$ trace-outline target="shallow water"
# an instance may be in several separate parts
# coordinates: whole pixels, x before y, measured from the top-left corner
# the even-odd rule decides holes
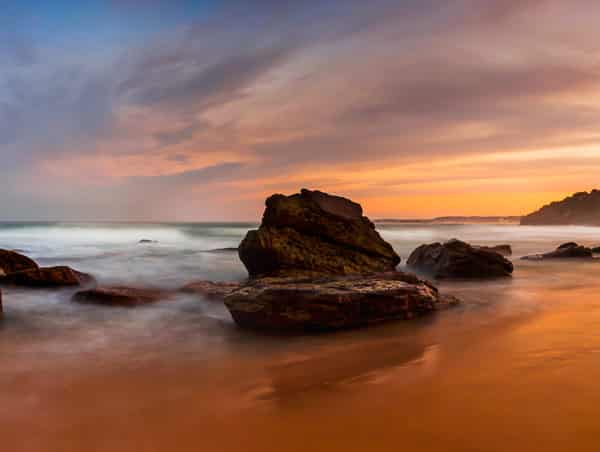
[[[464,299],[463,306],[422,319],[333,334],[287,338],[263,336],[238,330],[221,304],[186,295],[154,305],[131,309],[82,306],[68,302],[72,291],[38,291],[4,288],[5,319],[0,322],[0,448],[10,452],[131,451],[396,451],[598,451],[600,444],[600,262],[534,262],[517,260],[518,256],[552,249],[562,242],[574,240],[591,245],[600,245],[600,228],[522,227],[507,225],[418,225],[381,226],[382,234],[404,258],[420,243],[457,237],[478,244],[512,243],[515,253],[515,277],[507,281],[444,283],[441,288]],[[246,274],[235,253],[205,251],[235,246],[251,225],[98,225],[41,224],[0,226],[0,248],[19,248],[45,265],[66,264],[95,275],[101,282],[174,288],[194,279],[242,279]],[[140,239],[159,240],[156,244],[137,244]]]

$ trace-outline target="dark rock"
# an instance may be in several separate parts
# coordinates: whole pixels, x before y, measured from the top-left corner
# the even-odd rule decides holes
[[[302,189],[300,194],[290,196],[274,195],[267,199],[266,208],[260,229],[249,232],[239,247],[239,254],[251,277],[271,276],[326,275],[343,275],[378,272],[394,270],[401,260],[391,246],[380,237],[371,221],[362,215],[362,209],[360,205],[344,198]]]
[[[80,291],[73,295],[73,301],[86,304],[95,304],[109,306],[117,306],[130,307],[157,302],[168,298],[170,294],[161,290],[151,289],[141,289],[126,287],[96,287],[98,288]]]
[[[77,286],[90,283],[94,280],[91,276],[77,271],[65,266],[59,266],[57,267],[44,267],[10,273],[2,279],[2,283],[30,287],[48,287]]]
[[[559,246],[555,251],[537,255],[525,256],[521,259],[530,260],[559,259],[570,259],[574,258],[591,259],[593,258],[593,250],[589,248],[580,245],[574,242],[570,242]]]
[[[240,288],[241,284],[236,282],[224,282],[202,281],[197,281],[186,285],[181,290],[182,292],[196,294],[200,295],[208,299],[222,300],[228,295]]]
[[[206,253],[220,254],[224,254],[238,252],[238,248],[236,247],[230,247],[226,248],[220,248],[208,250],[203,251]]]
[[[457,299],[440,295],[435,287],[413,275],[397,272],[388,272],[381,274],[328,277],[319,279],[275,278],[275,277],[253,280],[225,298],[225,304],[236,322],[240,327],[283,332],[331,330],[359,327],[396,319],[410,319],[458,303]]]
[[[521,219],[521,225],[600,225],[600,191],[594,190],[589,193],[585,192],[577,193],[560,201],[549,204]]]
[[[25,256],[14,251],[0,249],[0,269],[6,274],[8,274],[20,271],[34,269],[38,269],[38,264],[31,259]]]
[[[513,264],[497,252],[475,247],[458,240],[452,240],[443,244],[437,243],[420,246],[411,254],[406,264],[413,269],[432,276],[437,279],[454,278],[483,278],[506,277],[511,275],[513,271]]]
[[[562,244],[556,249],[559,250],[570,250],[576,248],[580,247],[579,246],[576,242],[568,242],[563,244]]]
[[[137,243],[142,244],[154,244],[159,242],[155,240],[143,239],[142,239]]]
[[[599,252],[600,254],[600,247],[595,247],[593,248],[592,249],[592,253],[598,254]]]
[[[504,256],[511,256],[512,254],[512,249],[511,245],[505,244],[501,245],[491,246],[485,246],[477,247],[483,250],[492,251],[500,254]]]

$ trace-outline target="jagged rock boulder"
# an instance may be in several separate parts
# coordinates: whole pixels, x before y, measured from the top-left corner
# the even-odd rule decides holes
[[[489,246],[483,246],[477,247],[484,250],[491,251],[498,253],[504,256],[511,256],[512,254],[512,249],[511,245],[505,244],[501,244],[503,245]]]
[[[593,259],[593,251],[592,249],[578,244],[574,242],[569,242],[559,246],[555,251],[549,252],[547,253],[529,256],[525,256],[521,259],[530,260],[561,259],[573,259],[571,258],[589,259]]]
[[[442,244],[438,243],[419,246],[409,257],[407,264],[410,268],[438,279],[456,278],[461,279],[507,277],[513,273],[513,264],[497,252],[474,247],[464,242],[457,240],[452,240]]]
[[[408,319],[459,303],[455,298],[441,296],[434,286],[412,275],[399,272],[390,272],[365,276],[325,277],[321,279],[267,278],[254,280],[225,297],[225,303],[236,323],[245,328],[284,332],[331,330],[359,327],[396,319]]]
[[[360,205],[342,197],[333,196],[320,192],[303,189],[301,193],[290,196],[274,195],[267,199],[261,226],[258,230],[250,231],[240,245],[239,255],[252,278],[264,276],[335,275],[345,275],[388,271],[394,270],[401,260],[391,246],[380,237],[371,221],[364,216]]]
[[[38,267],[37,263],[31,259],[25,256],[14,251],[0,249],[0,269],[3,273],[8,274],[20,271],[26,270],[37,269]],[[0,273],[0,277],[2,276]]]
[[[77,271],[65,266],[59,266],[57,267],[39,267],[32,269],[14,272],[8,274],[2,279],[2,283],[28,287],[58,287],[77,286],[93,282],[93,278],[89,275]]]
[[[132,307],[140,305],[154,303],[168,298],[171,294],[157,289],[144,289],[125,287],[99,287],[87,290],[80,291],[74,294],[72,298],[73,301],[84,304],[95,304],[107,306],[113,306]]]
[[[233,282],[196,281],[191,283],[190,283],[180,289],[181,292],[199,295],[212,300],[223,300],[225,297],[241,287],[241,283]]]

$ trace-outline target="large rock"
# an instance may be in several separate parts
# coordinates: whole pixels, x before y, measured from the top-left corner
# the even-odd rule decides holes
[[[394,269],[401,260],[391,246],[380,237],[371,221],[363,216],[361,206],[347,199],[318,192],[303,189],[300,194],[290,196],[274,195],[267,199],[266,208],[260,229],[249,232],[239,247],[239,255],[252,278],[263,276],[336,275],[345,275],[389,271]]]
[[[38,264],[31,259],[25,256],[14,251],[0,249],[0,269],[3,273],[8,274],[20,271],[34,269],[38,269]],[[0,273],[0,277],[2,276]]]
[[[161,290],[153,289],[144,289],[125,287],[99,287],[87,290],[80,291],[74,294],[72,299],[76,302],[86,304],[95,304],[109,306],[116,306],[131,307],[146,304],[154,303],[168,298],[170,294]]]
[[[2,279],[2,283],[28,287],[52,287],[77,286],[92,282],[93,278],[89,275],[77,271],[65,266],[60,266],[56,267],[43,267],[15,272],[8,274]]]
[[[559,246],[556,250],[547,253],[529,256],[525,256],[521,259],[530,260],[561,259],[571,259],[575,258],[586,259],[593,259],[593,253],[592,249],[578,244],[574,242],[569,242]]]
[[[413,269],[438,279],[455,278],[482,278],[505,277],[510,276],[513,271],[513,264],[499,253],[481,248],[477,248],[458,240],[452,240],[443,244],[437,243],[420,246],[411,254],[406,264]]]
[[[566,198],[561,201],[553,202],[526,216],[521,219],[521,225],[600,225],[600,191],[594,190],[590,192],[580,192]]]
[[[226,297],[225,303],[236,323],[241,327],[281,332],[331,330],[358,327],[396,319],[408,319],[428,313],[459,302],[454,297],[442,297],[431,284],[412,275],[396,272],[365,276],[327,277],[319,280],[286,278],[267,278],[251,281],[246,285]]]

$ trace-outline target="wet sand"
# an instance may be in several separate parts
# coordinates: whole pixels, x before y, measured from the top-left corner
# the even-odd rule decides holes
[[[382,234],[404,258],[419,244],[458,237],[476,244],[512,243],[515,253],[515,278],[502,281],[442,284],[442,289],[463,299],[462,306],[430,317],[360,330],[313,336],[280,338],[259,335],[237,330],[223,305],[185,295],[155,305],[129,309],[83,306],[69,302],[71,292],[4,289],[5,318],[0,324],[0,450],[10,452],[154,452],[369,451],[532,452],[597,451],[600,447],[600,282],[600,262],[529,262],[517,260],[522,255],[552,250],[566,238],[590,245],[599,244],[600,228],[532,228],[504,225],[421,225],[381,226]],[[93,274],[104,284],[144,285],[174,288],[195,279],[236,280],[246,274],[235,253],[207,253],[203,250],[235,246],[244,235],[249,225],[65,225],[0,227],[0,248],[20,248],[45,265],[66,264]],[[158,244],[139,246],[141,237],[159,240]]]
[[[48,326],[46,308],[35,314],[10,308],[0,331],[0,437],[3,450],[14,452],[127,451],[394,451],[597,451],[600,446],[600,279],[600,263],[518,263],[514,280],[444,284],[444,289],[465,299],[462,307],[414,322],[401,322],[363,330],[297,338],[266,337],[237,330],[219,304],[184,298],[137,310],[105,310],[94,308],[74,312],[62,293],[53,293],[53,309],[63,313],[61,322]]]

